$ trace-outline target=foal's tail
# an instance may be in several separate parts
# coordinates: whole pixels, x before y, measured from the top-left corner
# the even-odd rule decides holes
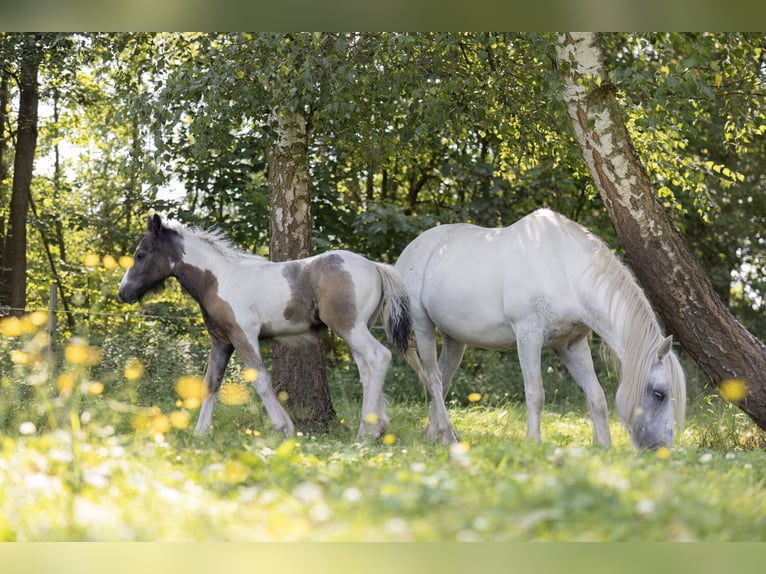
[[[412,325],[409,296],[403,280],[397,271],[391,266],[384,264],[376,263],[377,269],[382,282],[384,301],[384,325],[387,338],[397,351],[406,355],[409,343]]]

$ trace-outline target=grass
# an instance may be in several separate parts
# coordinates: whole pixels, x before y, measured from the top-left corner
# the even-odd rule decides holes
[[[590,423],[576,393],[569,395],[553,364],[540,444],[524,441],[526,413],[520,400],[511,356],[469,354],[455,384],[449,411],[462,442],[449,447],[424,440],[426,403],[412,392],[415,377],[397,362],[389,377],[391,427],[387,442],[354,443],[359,414],[358,383],[342,354],[331,371],[331,386],[341,426],[328,435],[283,439],[272,434],[258,399],[233,393],[243,405],[216,405],[213,436],[197,438],[190,433],[197,414],[192,400],[175,392],[173,379],[198,369],[197,346],[171,341],[156,367],[157,353],[136,359],[139,347],[102,339],[97,346],[75,339],[60,349],[61,358],[52,369],[32,328],[28,334],[5,337],[0,399],[0,541],[140,540],[163,541],[660,541],[761,541],[766,539],[766,501],[762,495],[766,471],[762,434],[741,412],[708,392],[693,392],[687,428],[673,451],[635,452],[619,420],[611,420],[614,448],[591,447]],[[466,401],[467,390],[483,395],[479,401]],[[501,375],[511,382],[490,386]]]

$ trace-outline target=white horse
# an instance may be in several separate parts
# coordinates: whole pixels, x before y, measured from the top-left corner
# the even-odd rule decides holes
[[[276,430],[287,436],[294,434],[294,425],[274,393],[260,355],[259,340],[273,338],[295,343],[326,326],[345,340],[358,367],[363,387],[362,417],[357,438],[382,436],[388,424],[382,392],[384,379],[391,361],[391,352],[373,337],[369,329],[386,302],[385,330],[389,340],[399,351],[405,352],[410,335],[409,299],[401,279],[392,267],[371,261],[349,251],[334,251],[299,260],[276,263],[236,250],[219,234],[178,226],[164,226],[159,215],[148,219],[147,232],[136,249],[133,266],[124,274],[118,293],[123,302],[134,303],[150,291],[161,286],[168,277],[174,276],[199,305],[213,345],[204,381],[209,392],[202,404],[194,434],[202,434],[208,431],[216,398],[228,362],[234,350],[239,353],[246,367],[256,369],[259,375],[253,383]]]
[[[467,224],[440,225],[423,233],[407,246],[396,264],[409,290],[413,324],[419,358],[412,347],[406,356],[432,396],[427,436],[447,442],[457,438],[443,402],[467,345],[491,349],[509,349],[516,343],[523,377],[528,414],[527,437],[539,441],[544,392],[541,370],[541,349],[551,347],[586,395],[592,420],[594,442],[608,447],[611,443],[606,399],[595,372],[587,338],[591,330],[599,334],[621,362],[621,378],[615,403],[636,448],[653,448],[673,444],[675,421],[680,430],[684,420],[686,395],[684,373],[672,349],[672,338],[665,338],[647,299],[629,271],[601,240],[579,225],[550,210],[538,210],[506,228],[489,229]],[[443,346],[437,363],[435,327],[441,332]]]

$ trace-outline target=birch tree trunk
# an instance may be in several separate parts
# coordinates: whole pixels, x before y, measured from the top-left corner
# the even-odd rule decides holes
[[[766,430],[766,347],[740,324],[721,301],[680,233],[675,227],[654,193],[652,184],[635,150],[622,118],[614,87],[610,82],[596,33],[567,33],[560,37],[556,56],[566,84],[564,98],[582,154],[627,253],[631,265],[651,302],[669,330],[717,386],[731,378],[745,383],[746,393],[736,404],[753,419],[759,427]]]
[[[305,117],[298,113],[280,113],[276,109],[272,115],[276,128],[276,137],[268,156],[268,180],[270,192],[270,260],[283,261],[307,257],[311,254],[311,227],[308,152],[308,136]],[[316,342],[296,347],[282,345],[276,342],[272,344],[272,375],[275,391],[282,397],[285,392],[287,397],[285,406],[299,430],[319,432],[327,430],[335,421],[336,417],[327,386],[321,338],[317,337]]]

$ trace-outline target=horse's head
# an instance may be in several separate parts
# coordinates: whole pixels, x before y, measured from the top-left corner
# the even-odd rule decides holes
[[[181,261],[183,253],[182,239],[178,232],[163,225],[160,216],[155,214],[147,220],[147,233],[138,244],[134,257],[134,265],[128,269],[121,281],[118,291],[118,295],[121,300],[128,303],[135,303],[150,291],[161,288],[166,278],[170,276],[175,265]]]
[[[662,343],[658,350],[654,355],[643,392],[632,401],[626,399],[622,384],[618,390],[616,400],[618,411],[625,422],[634,445],[639,449],[655,449],[661,447],[672,447],[674,440],[674,426],[682,427],[685,413],[685,384],[683,372],[677,358],[672,352],[672,337],[667,337]]]

